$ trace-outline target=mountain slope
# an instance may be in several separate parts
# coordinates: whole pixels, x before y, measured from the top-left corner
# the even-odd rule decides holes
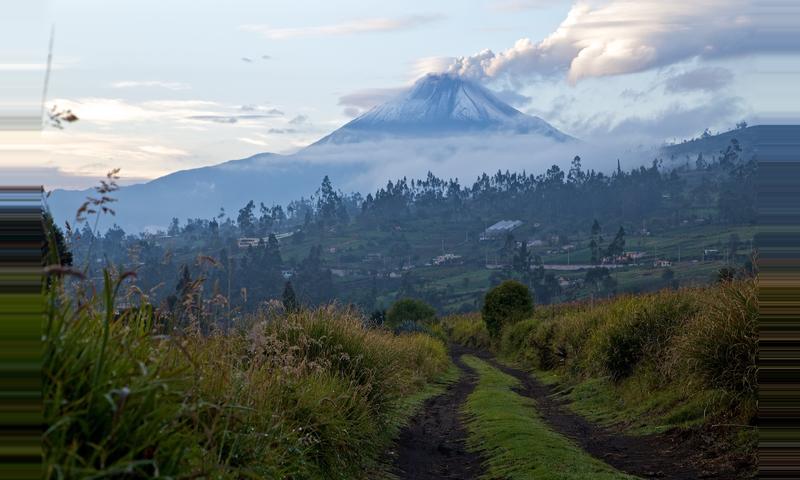
[[[318,145],[356,143],[400,136],[428,137],[446,135],[463,135],[478,132],[492,132],[516,134],[536,134],[561,142],[573,139],[538,117],[526,115],[500,100],[486,88],[457,76],[446,74],[429,74],[422,78],[407,92],[388,102],[375,107],[314,144]]]
[[[127,231],[137,231],[149,227],[166,227],[174,216],[183,221],[187,218],[210,218],[219,213],[220,207],[224,207],[230,217],[235,218],[238,210],[250,200],[261,201],[268,205],[275,203],[285,204],[302,196],[307,197],[317,189],[323,176],[334,173],[327,166],[302,163],[297,163],[293,157],[267,153],[206,167],[179,171],[144,183],[122,187],[113,196],[118,200],[113,206],[117,215],[108,221],[117,223]],[[61,223],[65,220],[72,222],[77,209],[86,197],[94,194],[93,189],[79,191],[55,190],[48,201],[55,218]],[[347,169],[339,169],[331,179],[340,184],[344,176],[352,173]]]

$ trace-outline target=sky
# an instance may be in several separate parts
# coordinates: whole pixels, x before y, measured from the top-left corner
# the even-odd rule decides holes
[[[19,47],[0,54],[0,68],[7,84],[0,92],[3,153],[0,166],[12,183],[45,184],[47,188],[86,188],[112,168],[121,168],[122,183],[137,183],[179,170],[215,164],[264,152],[293,153],[407,87],[426,72],[450,72],[484,84],[521,111],[539,116],[568,134],[584,139],[609,138],[649,142],[672,142],[696,136],[706,128],[723,132],[744,119],[749,123],[796,123],[800,108],[792,86],[800,81],[800,8],[787,1],[707,0],[703,2],[646,0],[567,1],[547,0],[409,0],[402,2],[279,0],[170,0],[103,1],[97,0],[31,0],[12,12],[13,23],[1,33],[4,44]],[[49,124],[37,129],[44,95],[46,109],[71,110],[80,119],[59,129]],[[45,81],[51,31],[53,42],[49,80]]]

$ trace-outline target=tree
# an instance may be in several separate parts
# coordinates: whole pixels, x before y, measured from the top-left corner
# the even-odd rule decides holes
[[[180,230],[179,219],[175,217],[173,217],[171,221],[170,225],[168,228],[167,234],[170,236],[176,236],[180,234]]]
[[[625,236],[626,232],[622,226],[620,226],[619,230],[612,241],[609,245],[607,249],[607,255],[611,257],[622,255],[624,251],[625,243]]]
[[[311,248],[307,257],[299,263],[295,277],[295,281],[298,288],[299,297],[303,304],[318,305],[330,302],[336,296],[331,270],[324,265],[322,254],[322,247],[318,245]]]
[[[336,223],[337,220],[343,223],[348,222],[348,215],[345,207],[342,201],[342,197],[339,193],[335,191],[327,174],[324,178],[320,187],[317,191],[317,213],[319,220],[323,223],[328,225]]]
[[[527,247],[527,242],[523,241],[518,248],[513,258],[512,265],[513,270],[519,274],[527,282],[529,279],[532,261],[533,258],[531,253]]]
[[[61,229],[54,221],[53,218],[49,212],[44,212],[43,220],[45,235],[45,240],[43,248],[43,257],[47,263],[54,263],[63,266],[71,266],[73,263],[73,255],[67,246],[65,238]],[[55,245],[55,249],[51,250],[51,239]]]
[[[591,255],[591,262],[594,266],[600,262],[600,243],[602,242],[602,238],[600,235],[601,227],[597,219],[594,219],[590,232],[591,234],[591,239],[589,244]]]
[[[240,210],[237,219],[237,223],[242,234],[246,236],[250,236],[255,234],[255,227],[256,219],[254,213],[255,205],[253,201],[251,200]]]
[[[521,283],[513,280],[507,280],[493,288],[486,294],[482,314],[487,329],[492,337],[497,338],[504,326],[512,324],[533,314],[533,300],[530,294],[528,287]]]
[[[728,283],[733,281],[736,277],[737,272],[735,268],[726,266],[719,269],[716,276],[717,283]]]
[[[436,311],[429,305],[421,300],[409,298],[405,298],[395,302],[391,307],[386,314],[386,323],[390,328],[395,328],[406,322],[411,322],[419,324],[430,324],[436,321]]]
[[[190,293],[192,281],[188,265],[183,264],[180,271],[178,281],[174,290],[182,301],[186,295]]]
[[[581,160],[580,156],[575,156],[572,161],[570,169],[567,176],[567,183],[574,185],[578,185],[582,184],[585,178],[585,174],[582,170]]]
[[[697,154],[698,155],[696,159],[695,164],[697,170],[705,170],[708,166],[708,164],[704,158],[702,152]]]
[[[585,275],[585,284],[594,286],[599,292],[599,285],[604,284],[605,279],[610,277],[610,272],[608,268],[604,267],[595,267],[588,270]]]
[[[273,221],[272,212],[262,201],[259,206],[260,215],[258,219],[258,225],[259,235],[265,235],[269,233],[273,226]]]
[[[287,281],[285,284],[282,296],[282,302],[287,313],[293,313],[299,310],[300,306],[297,300],[294,290],[290,281]]]
[[[675,275],[674,271],[669,268],[665,268],[667,269],[664,269],[661,275],[662,280],[669,282],[670,281],[674,279]]]

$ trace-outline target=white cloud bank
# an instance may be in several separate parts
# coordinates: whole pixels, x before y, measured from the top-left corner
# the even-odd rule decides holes
[[[319,37],[342,36],[367,33],[387,32],[407,30],[438,21],[444,18],[441,14],[430,14],[428,15],[410,15],[394,18],[366,18],[336,24],[307,27],[283,28],[276,28],[266,25],[243,25],[238,28],[244,31],[259,33],[269,39],[278,40],[307,37]]]
[[[792,22],[798,18],[798,8],[779,0],[766,7],[757,9],[754,1],[742,0],[671,1],[657,0],[615,0],[600,2],[583,0],[575,4],[557,29],[541,41],[534,41],[528,38],[519,39],[511,48],[497,53],[487,49],[474,55],[455,58],[447,67],[446,71],[481,80],[509,77],[566,75],[572,84],[584,78],[639,72],[693,58],[718,58],[755,53],[800,51],[800,36]]]
[[[187,90],[192,87],[186,83],[170,81],[147,80],[145,81],[121,81],[113,82],[111,86],[118,89],[131,88],[162,88],[175,91]]]

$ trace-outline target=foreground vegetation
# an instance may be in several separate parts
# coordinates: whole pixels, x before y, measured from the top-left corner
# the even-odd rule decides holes
[[[541,379],[558,384],[561,390],[571,401],[571,407],[589,419],[605,425],[621,427],[630,433],[650,433],[677,427],[711,429],[721,425],[733,428],[731,438],[747,449],[754,446],[757,391],[757,304],[755,280],[747,279],[696,289],[685,289],[638,296],[624,296],[597,304],[581,303],[540,308],[527,319],[504,325],[498,336],[491,336],[479,314],[452,316],[444,320],[445,331],[457,343],[492,350],[507,361],[523,365],[535,371]]]
[[[635,478],[616,471],[604,463],[592,457],[568,439],[550,429],[537,414],[534,400],[522,396],[512,390],[520,385],[518,380],[497,370],[485,362],[473,356],[464,356],[464,362],[478,373],[479,381],[475,390],[469,397],[465,407],[470,431],[469,444],[474,450],[483,452],[488,458],[486,478],[561,480],[595,479],[604,480],[620,480]]]
[[[106,273],[106,289],[98,295],[67,294],[58,283],[52,284],[45,334],[44,371],[44,396],[46,431],[43,436],[46,478],[92,478],[114,476],[130,478],[360,478],[373,468],[412,404],[431,389],[431,382],[447,371],[450,365],[443,342],[424,334],[395,335],[383,330],[366,328],[359,313],[334,307],[288,313],[273,311],[253,315],[226,331],[202,329],[196,322],[182,329],[164,330],[162,314],[146,304],[117,313],[114,298],[123,280]]]

